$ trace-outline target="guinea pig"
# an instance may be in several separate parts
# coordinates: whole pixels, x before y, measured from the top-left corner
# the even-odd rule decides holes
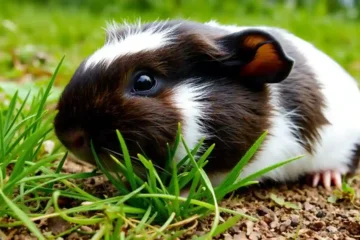
[[[341,185],[342,176],[353,173],[356,169],[360,158],[360,94],[357,82],[334,60],[310,43],[283,29],[266,26],[226,26],[213,21],[204,23],[179,20],[130,24],[111,24],[107,27],[105,44],[85,59],[78,67],[62,93],[57,106],[58,113],[54,121],[55,132],[62,144],[79,159],[96,164],[89,145],[91,140],[105,165],[110,169],[115,170],[108,153],[121,153],[120,145],[115,131],[119,130],[123,135],[130,153],[135,162],[138,153],[143,153],[160,168],[164,166],[167,156],[166,144],[174,143],[179,122],[186,142],[191,149],[205,136],[204,147],[215,143],[215,148],[209,158],[205,169],[214,186],[218,185],[265,130],[268,134],[262,146],[240,174],[242,178],[273,164],[301,155],[304,157],[267,173],[258,180],[268,179],[279,182],[295,181],[304,175],[310,177],[313,187],[322,185],[327,189]],[[173,161],[180,161],[186,154],[185,148],[180,144]]]

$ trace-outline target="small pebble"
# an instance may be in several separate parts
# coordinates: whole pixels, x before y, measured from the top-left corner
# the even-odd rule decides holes
[[[67,230],[71,228],[71,224],[63,219],[59,217],[55,217],[53,218],[49,218],[47,224],[49,230],[54,234],[58,234]]]
[[[256,240],[260,239],[260,234],[256,232],[253,232],[249,237],[250,240]]]
[[[69,235],[68,235],[67,239],[81,239],[78,232],[74,232],[72,233]]]
[[[93,229],[87,226],[81,226],[80,229],[85,232],[90,233],[94,231]]]
[[[313,209],[314,207],[315,206],[309,203],[310,202],[305,202],[303,206],[304,208],[304,210],[309,211]]]
[[[252,221],[246,221],[246,235],[249,236],[253,231],[254,226],[254,222]]]
[[[279,234],[277,234],[273,232],[268,232],[265,234],[266,238],[264,238],[264,236],[262,236],[263,238],[262,239],[267,239],[274,238]]]
[[[265,221],[261,220],[260,219],[259,224],[260,226],[265,229],[268,229],[268,225]]]
[[[287,226],[285,225],[280,225],[279,230],[281,232],[285,232],[287,228]]]
[[[273,220],[273,218],[269,215],[271,214],[267,214],[263,217],[263,221],[264,221],[268,224],[270,224]]]
[[[277,237],[271,238],[268,240],[286,240],[286,238],[282,236]]]
[[[270,228],[274,229],[278,228],[279,224],[279,222],[275,220],[276,221],[272,221],[270,224]]]
[[[357,210],[350,210],[349,213],[350,216],[354,217],[358,217],[359,215],[359,211]]]
[[[290,226],[291,224],[291,220],[289,219],[281,223],[281,225]]]
[[[89,183],[92,185],[95,185],[96,181],[94,178],[91,178]]]
[[[309,212],[305,212],[303,217],[305,218],[303,219],[310,220],[308,221],[312,222],[319,220],[313,215],[315,214],[310,214]]]
[[[309,228],[315,231],[320,231],[327,225],[322,221],[316,221],[318,222],[314,222],[309,224]]]
[[[233,238],[230,234],[226,233],[222,235],[224,235],[224,240],[232,240]]]
[[[258,208],[257,210],[257,214],[260,216],[265,216],[269,211],[267,208],[263,207],[262,208]]]
[[[248,240],[248,238],[246,236],[245,232],[242,232],[242,231],[238,234],[234,235],[234,238],[232,239],[237,240]]]
[[[297,215],[291,215],[291,226],[294,227],[298,226],[299,222],[299,216]]]
[[[316,217],[321,218],[325,217],[326,216],[326,212],[321,210],[318,212],[317,211]]]
[[[347,221],[343,223],[343,227],[352,235],[360,235],[360,223]]]
[[[47,140],[43,142],[43,144],[45,152],[49,154],[52,153],[53,150],[55,146],[55,143],[54,142],[50,140]]]
[[[337,228],[333,226],[329,226],[325,228],[327,229],[326,230],[329,232],[333,233],[337,232]]]
[[[345,214],[341,213],[336,213],[337,218],[338,217],[345,218],[346,220],[347,216]]]
[[[308,229],[300,229],[299,232],[299,236],[301,236],[305,234],[310,230]]]

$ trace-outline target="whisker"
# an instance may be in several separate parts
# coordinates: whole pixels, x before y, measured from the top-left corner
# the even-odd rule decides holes
[[[153,163],[153,166],[159,170],[160,170],[170,175],[171,175],[171,173],[165,169],[161,167],[156,164]],[[120,153],[107,148],[102,148],[105,150],[116,155],[119,155],[117,156],[123,157],[123,154]],[[130,157],[133,161],[134,159],[134,163],[137,164],[139,165],[137,166],[143,166],[141,161],[138,158],[131,156]]]
[[[139,160],[135,158],[130,156],[131,159],[132,157],[133,162],[133,166],[134,164],[136,168],[137,167],[143,168],[144,167],[142,163],[140,163],[135,161],[140,161]],[[122,157],[123,157],[122,154],[116,152],[109,149],[105,149],[107,148],[102,147],[104,150],[110,153],[115,153],[113,154],[120,155]],[[108,161],[104,161],[105,166],[106,164],[107,169],[112,169],[109,166]],[[140,171],[137,173],[139,174],[143,177],[146,177],[146,175]],[[116,159],[118,160],[123,163],[125,162],[121,159]]]
[[[137,142],[136,143],[140,149],[140,150],[144,156],[148,159],[148,158],[145,152],[142,148],[140,144]]]
[[[119,153],[108,148],[103,147],[103,149],[109,152],[120,156],[123,157],[123,154]],[[136,161],[140,161],[138,158],[131,156],[130,157],[130,158]]]

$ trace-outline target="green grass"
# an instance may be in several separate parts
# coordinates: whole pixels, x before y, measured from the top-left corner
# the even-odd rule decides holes
[[[201,218],[210,215],[214,220],[210,230],[204,238],[215,236],[226,230],[243,217],[254,218],[218,206],[222,199],[232,191],[256,183],[255,179],[270,170],[297,158],[287,160],[245,178],[239,178],[242,169],[260,146],[266,135],[262,135],[220,186],[213,188],[203,169],[214,146],[210,146],[201,156],[196,154],[201,145],[202,141],[193,149],[188,148],[179,128],[175,144],[166,146],[168,150],[168,163],[165,171],[158,171],[152,162],[141,155],[137,157],[146,170],[146,179],[133,174],[132,163],[126,149],[126,143],[118,131],[119,142],[124,154],[123,158],[112,157],[120,170],[117,175],[109,173],[101,164],[101,160],[97,159],[99,167],[107,176],[119,193],[116,197],[104,198],[83,190],[75,181],[97,176],[99,172],[88,172],[72,174],[62,172],[61,168],[67,155],[56,139],[52,127],[52,122],[55,112],[51,110],[64,86],[82,59],[101,45],[104,39],[103,27],[107,21],[135,20],[140,17],[144,20],[175,18],[189,18],[193,20],[206,21],[215,18],[225,24],[260,25],[270,25],[283,27],[313,43],[341,63],[351,74],[360,79],[360,61],[359,20],[346,17],[342,11],[330,14],[322,0],[311,9],[303,8],[296,10],[279,5],[271,6],[263,1],[218,1],[202,0],[164,1],[128,0],[120,2],[114,0],[104,4],[97,0],[91,0],[85,5],[75,1],[36,1],[18,1],[2,3],[0,11],[0,62],[0,152],[0,228],[15,227],[24,225],[40,239],[61,237],[84,226],[98,226],[91,234],[93,239],[116,239],[111,235],[126,239],[148,239],[147,236],[168,238],[183,234]],[[56,236],[46,235],[37,228],[38,221],[60,216],[71,224],[72,228]],[[176,165],[172,160],[176,149],[182,143],[189,155]],[[59,207],[59,199],[64,197],[76,201],[78,206],[70,208]],[[54,141],[57,147],[51,152],[47,152],[44,147],[47,141]],[[224,222],[220,222],[221,211],[233,215]],[[189,198],[180,197],[180,192],[189,185]],[[118,174],[125,175],[129,182],[129,187],[122,182]],[[287,205],[280,199],[274,198],[278,204]],[[67,56],[62,62],[63,55]]]

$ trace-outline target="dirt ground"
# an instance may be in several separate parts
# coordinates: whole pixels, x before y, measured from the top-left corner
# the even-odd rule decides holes
[[[360,214],[359,201],[356,200],[352,202],[348,199],[339,200],[335,203],[329,203],[328,198],[333,194],[321,187],[317,188],[313,188],[303,183],[268,187],[253,187],[239,193],[231,199],[225,200],[222,205],[248,214],[257,217],[260,221],[254,222],[243,220],[233,227],[226,233],[222,235],[219,239],[252,239],[250,240],[260,239],[360,239]],[[354,181],[353,189],[360,190],[360,181]],[[280,200],[290,203],[286,207]]]
[[[348,240],[355,239],[360,239],[360,204],[360,200],[349,201],[351,196],[346,196],[332,204],[328,199],[333,194],[321,187],[315,188],[309,186],[302,182],[293,184],[273,185],[251,187],[235,193],[220,204],[223,206],[245,213],[260,219],[256,222],[243,219],[225,233],[216,238],[219,239],[231,239],[242,240],[249,239],[253,240],[260,239],[344,239]],[[95,191],[99,194],[105,193],[109,196],[113,189],[106,180],[96,180],[92,179],[85,182],[84,188],[89,191]],[[43,231],[59,233],[71,227],[68,223],[60,219],[52,219],[52,220],[39,223]],[[13,229],[0,229],[0,240],[5,239],[6,234],[9,239],[34,239],[25,228],[15,228]],[[195,235],[201,235],[209,230],[211,226],[211,216],[199,221],[197,227],[184,239],[188,239]],[[65,165],[65,171],[71,172],[75,172],[87,170],[86,167],[68,161]],[[359,195],[360,187],[360,180],[354,180],[351,186]],[[63,238],[66,239],[89,239],[76,233]],[[226,219],[229,215],[224,214],[221,218]]]

